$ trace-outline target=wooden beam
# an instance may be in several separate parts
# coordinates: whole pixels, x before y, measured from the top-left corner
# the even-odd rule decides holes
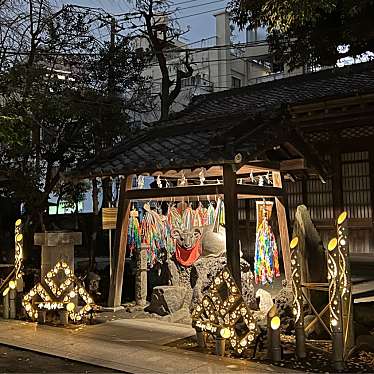
[[[211,196],[224,194],[224,185],[220,184],[216,184],[210,185],[207,184],[203,185],[199,185],[182,187],[160,188],[133,190],[126,191],[125,194],[126,199],[133,200],[144,200],[169,198],[178,197],[199,196],[200,198],[204,196],[211,195]],[[260,186],[254,185],[236,184],[235,191],[243,198],[250,198],[282,196],[284,192],[281,188],[275,187]]]
[[[288,286],[291,286],[291,262],[289,234],[288,229],[286,210],[285,205],[285,201],[284,197],[281,198],[277,197],[275,198],[280,238],[281,244],[283,261],[286,281]],[[273,185],[276,187],[282,188],[282,183],[281,174],[278,170],[278,172],[272,172],[273,180]]]
[[[223,177],[224,183],[223,187],[224,193],[225,215],[226,241],[226,247],[227,265],[230,270],[233,277],[239,288],[241,289],[241,278],[240,259],[239,236],[238,202],[236,187],[237,187],[236,180],[237,177],[233,169],[232,165],[227,164],[223,166]]]
[[[304,158],[296,158],[298,159],[293,159],[281,161],[280,166],[280,170],[282,171],[286,171],[301,170],[306,169],[306,165],[305,160]]]
[[[144,189],[126,191],[125,194],[127,199],[132,200],[146,200],[158,198],[178,197],[191,196],[197,196],[216,195],[223,194],[223,184],[217,184],[209,185],[201,185],[181,187],[162,188]]]
[[[118,211],[114,246],[113,251],[113,260],[114,268],[110,282],[110,286],[108,302],[108,306],[115,307],[121,305],[122,290],[125,260],[126,252],[127,236],[131,201],[126,197],[126,193],[131,189],[132,183],[132,176],[130,175],[121,181]]]
[[[264,160],[265,161],[248,161],[239,168],[236,173],[238,177],[242,174],[245,174],[261,172],[265,173],[269,171],[274,171],[279,170],[280,166],[279,162],[268,161]]]
[[[282,188],[267,186],[248,185],[244,184],[237,184],[236,186],[236,190],[237,194],[243,195],[247,195],[261,197],[268,197],[281,196],[285,193],[284,192]]]

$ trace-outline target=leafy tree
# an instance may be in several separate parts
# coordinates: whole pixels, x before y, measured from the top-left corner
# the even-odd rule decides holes
[[[0,54],[2,58],[0,68],[0,172],[9,179],[3,193],[25,203],[28,219],[33,222],[35,229],[48,229],[48,200],[51,193],[65,183],[61,178],[61,174],[116,143],[129,134],[129,113],[145,106],[140,100],[148,89],[147,79],[142,76],[144,61],[134,50],[131,39],[127,37],[104,39],[99,30],[117,27],[111,16],[88,9],[84,10],[66,7],[56,10],[46,1],[5,0],[5,6],[0,8]],[[64,199],[76,199],[79,188],[70,184],[66,186]]]
[[[181,35],[185,33],[179,26],[175,19],[175,9],[172,9],[172,2],[163,0],[135,0],[129,2],[134,4],[135,10],[139,13],[140,23],[133,20],[131,21],[132,27],[147,41],[148,45],[143,52],[149,59],[151,63],[157,63],[161,72],[161,86],[159,95],[160,103],[160,114],[159,119],[163,121],[168,119],[173,104],[181,92],[182,86],[182,80],[192,76],[193,72],[193,68],[190,62],[188,51],[184,51],[180,48],[176,47],[176,43]],[[171,67],[168,59],[172,57],[177,60]],[[179,54],[178,58],[174,57]]]
[[[232,0],[229,6],[234,22],[242,28],[247,27],[254,29],[258,27],[266,27],[268,31],[268,41],[276,62],[287,63],[291,69],[307,66],[334,66],[338,60],[345,57],[357,57],[369,51],[374,51],[374,29],[372,25],[374,17],[374,0],[368,0],[353,1],[349,0],[298,0],[294,1],[264,0]]]

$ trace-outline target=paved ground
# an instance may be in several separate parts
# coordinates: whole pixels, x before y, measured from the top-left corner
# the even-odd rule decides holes
[[[180,349],[165,345],[194,334],[194,330],[189,327],[157,321],[136,319],[138,320],[119,320],[91,326],[86,326],[70,329],[47,326],[42,326],[32,323],[10,320],[0,320],[0,343],[6,344],[20,348],[53,355],[78,361],[135,374],[176,373],[202,373],[207,374],[241,372],[289,372],[289,370],[277,367],[268,366],[248,361],[219,357]]]
[[[29,351],[14,348],[7,346],[0,345],[0,373],[113,373],[113,370],[69,360]]]

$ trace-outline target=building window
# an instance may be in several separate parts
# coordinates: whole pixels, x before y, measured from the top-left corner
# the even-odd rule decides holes
[[[246,32],[246,36],[247,42],[252,42],[265,41],[267,38],[268,34],[266,28],[262,27],[258,27],[260,28],[253,29],[247,28]]]
[[[233,77],[232,78],[232,88],[240,88],[241,86],[241,80],[239,78]]]
[[[332,180],[327,178],[326,183],[322,183],[319,178],[309,178],[306,183],[307,187],[307,191],[308,207],[310,211],[311,219],[318,221],[330,220],[334,219],[333,201],[333,197]]]
[[[285,188],[287,193],[288,199],[288,204],[290,219],[292,221],[294,220],[297,207],[303,203],[302,185],[302,181],[298,181],[294,182],[290,181],[286,181],[285,184]]]
[[[342,186],[344,209],[347,210],[349,218],[367,219],[372,217],[371,205],[370,186],[369,152],[352,152],[350,153],[343,153],[341,156],[342,180]]]

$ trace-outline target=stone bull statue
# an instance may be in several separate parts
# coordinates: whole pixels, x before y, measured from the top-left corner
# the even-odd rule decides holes
[[[174,229],[172,233],[172,237],[176,240],[177,246],[186,250],[190,251],[195,247],[197,243],[201,244],[201,257],[217,257],[221,256],[225,253],[226,249],[226,241],[225,228],[219,226],[217,231],[214,230],[214,225],[209,225],[205,226],[199,227],[194,227],[190,230],[184,229]]]
[[[175,228],[172,232],[172,236],[176,241],[176,258],[179,263],[184,266],[190,266],[194,263],[201,257],[220,257],[226,252],[226,238],[225,229],[219,225],[219,213],[220,207],[223,202],[219,198],[217,205],[213,224],[200,227],[193,227],[192,229],[182,228]]]

